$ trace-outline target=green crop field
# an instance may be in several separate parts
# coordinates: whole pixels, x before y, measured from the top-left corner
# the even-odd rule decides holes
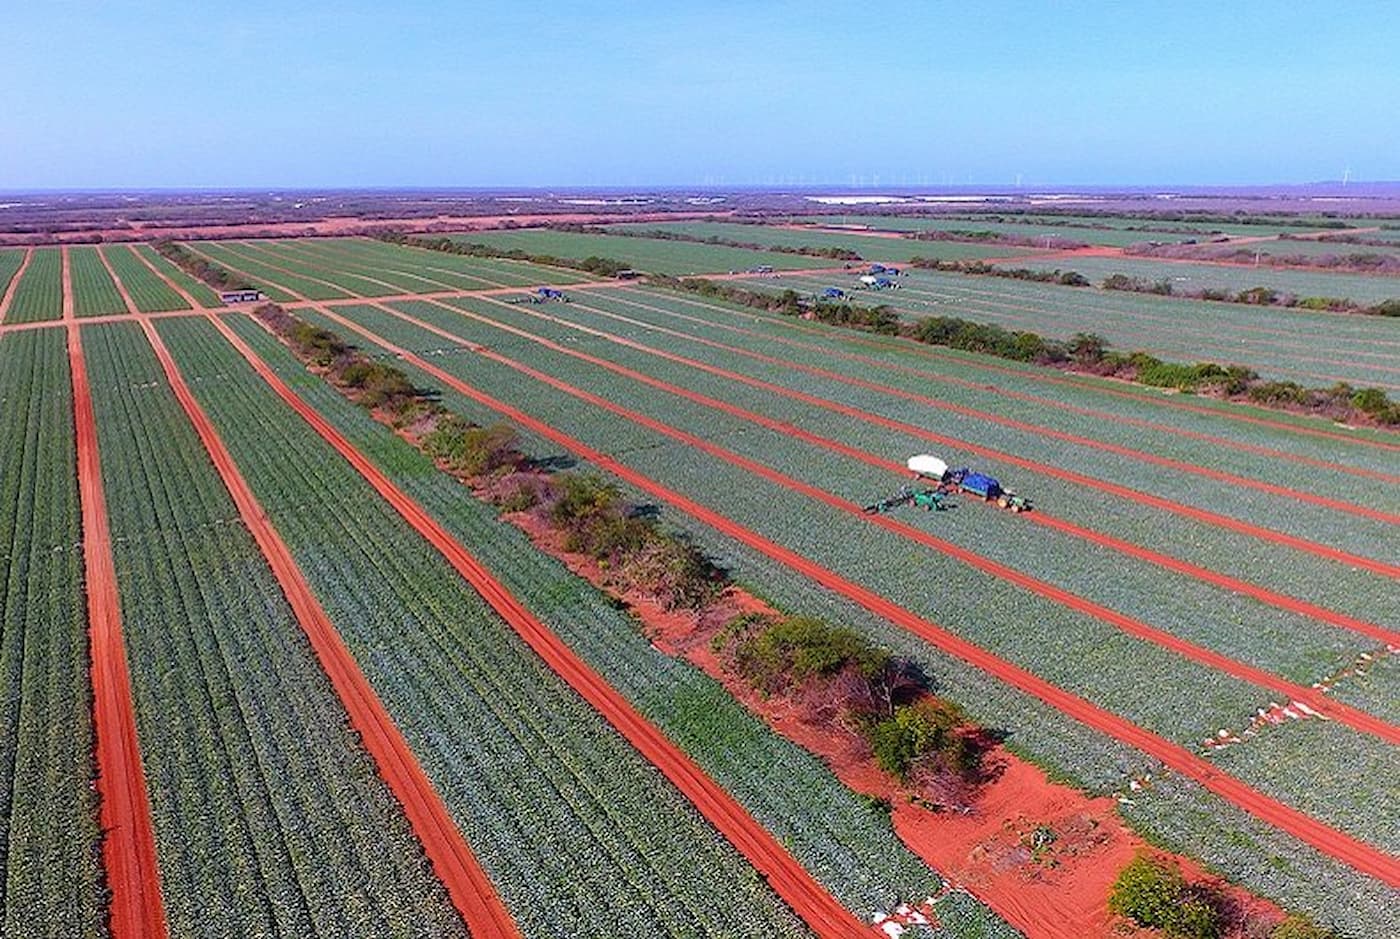
[[[471,383],[614,453],[642,471],[952,627],[972,629],[977,641],[1189,747],[1253,713],[1270,692],[1227,681],[1077,614],[1000,594],[1005,585],[830,511],[553,390],[521,379],[507,367],[469,356],[447,356],[436,361]],[[1014,517],[971,508],[921,525],[952,541],[1138,616],[1178,636],[1301,682],[1341,667],[1369,645],[1347,631],[1319,632],[1307,618],[1288,619],[1147,564],[1128,563],[1074,539],[1054,547]],[[544,314],[471,299],[446,303],[564,344],[587,342],[591,352],[658,378],[839,438],[842,443],[898,458],[928,443],[850,424],[833,425],[831,416],[648,355],[570,333],[570,326],[537,318],[546,315],[639,341],[662,342],[664,350],[848,403],[865,412],[928,424],[927,409],[835,385],[825,387],[695,342],[620,323],[608,312],[707,339],[724,331],[673,319],[667,311],[695,311],[685,300],[627,290],[613,296],[593,295]],[[1075,521],[1280,590],[1312,596],[1374,622],[1392,621],[1397,611],[1375,588],[1374,576],[1215,528],[1203,539],[1200,524],[1099,493],[954,450],[947,458],[977,460]],[[1377,844],[1395,845],[1366,809],[1386,797],[1371,778],[1387,760],[1386,746],[1355,732],[1307,722],[1271,743],[1274,753],[1260,764],[1250,759],[1248,746],[1227,753],[1230,769],[1255,786]],[[739,453],[858,502],[898,480],[735,421],[515,337],[510,353],[527,364],[677,427],[738,448]],[[1383,526],[1355,525],[1317,510],[1310,525],[1287,498],[1208,490],[1184,477],[1094,452],[1071,462],[1117,483],[1278,526],[1285,532],[1383,557],[1389,535]],[[1004,432],[976,418],[938,414],[938,429],[1053,465],[1066,461],[1066,450],[1034,432]],[[469,340],[502,349],[503,336],[493,327],[433,305],[409,301],[390,304]],[[427,352],[443,348],[442,339],[365,308],[341,310],[400,345]],[[1141,811],[1162,828],[1192,829],[1192,846],[1208,855],[1202,821],[1172,797]],[[1233,856],[1231,874],[1282,887],[1262,848]],[[1231,467],[1289,481],[1267,460],[1231,453]],[[1114,783],[1097,756],[1071,762],[1070,771]],[[1213,448],[1172,440],[1170,451],[1184,460],[1215,454]],[[752,310],[698,315],[753,328]],[[1350,754],[1345,775],[1323,755],[1340,746]],[[1078,431],[1096,440],[1110,421],[1085,419]],[[920,658],[942,677],[949,664],[924,647]],[[976,699],[993,721],[1005,705],[993,695]],[[895,387],[918,388],[928,384],[880,374]],[[1230,827],[1229,812],[1212,807],[1214,825]],[[1047,760],[1062,759],[1031,741],[1021,742]],[[831,356],[816,349],[807,360],[832,366]],[[837,368],[869,379],[869,366]],[[1142,669],[1169,679],[1144,685]],[[803,358],[785,346],[774,351],[795,362]],[[1155,454],[1168,444],[1138,439]],[[1325,796],[1308,781],[1330,779]],[[1196,611],[1218,609],[1218,617],[1202,621]],[[1269,772],[1282,761],[1293,769],[1287,775]],[[740,556],[730,545],[721,555],[728,561]],[[1329,908],[1339,916],[1345,904],[1332,900]],[[832,335],[827,345],[839,349],[843,337]],[[1054,426],[1075,427],[1059,413]],[[1027,620],[1047,625],[1027,633]]]
[[[24,249],[2,249],[0,253],[0,296],[3,296],[13,278],[22,265],[26,253]]]
[[[207,307],[217,307],[220,302],[217,294],[208,286],[188,274],[162,256],[149,245],[142,244],[132,246],[131,250],[145,259],[167,278],[193,297],[200,304]]]
[[[34,248],[32,259],[16,285],[10,307],[5,315],[5,323],[21,323],[61,319],[63,298],[61,250],[57,248]]]
[[[929,316],[959,317],[1063,339],[1080,332],[1097,332],[1120,350],[1144,350],[1170,361],[1191,362],[1209,360],[1247,365],[1264,374],[1318,386],[1344,380],[1361,386],[1400,387],[1400,339],[1390,318],[1192,300],[980,276],[914,271],[899,279],[900,289],[884,292],[859,291],[855,279],[834,281],[864,304],[887,303],[908,319]],[[818,294],[832,278],[786,277],[783,286]]]
[[[684,931],[688,922],[722,934],[801,934],[787,911],[744,867],[737,855],[693,816],[658,775],[603,727],[601,720],[568,691],[445,565],[324,443],[314,437],[206,324],[162,323],[161,327],[259,496],[371,679],[399,722],[516,916],[533,935],[599,934],[610,929]],[[868,902],[891,899],[898,890],[928,890],[927,873],[909,859],[897,865],[898,850],[878,828],[863,822],[859,804],[848,798],[843,817],[867,838],[884,839],[891,868],[905,883],[880,878],[847,886]],[[545,582],[520,580],[521,589],[570,618],[605,605],[584,592],[567,601]],[[404,468],[404,447],[381,426],[360,424],[378,449],[388,448],[406,478],[434,472],[426,461]],[[832,824],[818,849],[851,851],[837,839],[852,836]],[[460,517],[460,495],[439,489],[438,504]],[[630,644],[616,621],[611,639],[604,630],[594,642]],[[787,760],[809,775],[820,771],[789,748]],[[531,551],[518,537],[499,548],[508,556]],[[718,715],[697,709],[689,718],[713,722]],[[630,655],[647,658],[643,643],[632,641]],[[602,855],[610,863],[588,867],[586,859]]]
[[[140,312],[147,313],[189,309],[189,304],[156,273],[139,259],[130,245],[109,245],[100,249]]]
[[[102,261],[97,248],[88,246],[76,246],[69,249],[75,314],[80,317],[105,315],[129,312],[112,278]]]
[[[747,270],[760,265],[791,269],[839,267],[841,263],[822,258],[683,242],[640,239],[623,236],[580,234],[539,229],[475,232],[453,235],[453,239],[460,242],[482,244],[505,251],[520,250],[533,255],[546,255],[566,259],[581,260],[591,256],[610,258],[628,264],[641,271],[681,275]]]
[[[767,225],[714,222],[678,222],[674,223],[640,223],[610,226],[608,230],[621,229],[643,235],[657,231],[670,232],[703,239],[713,238],[768,247],[838,249],[855,251],[864,259],[901,262],[911,257],[938,258],[948,260],[978,260],[1005,257],[1009,254],[1034,253],[1031,249],[1009,247],[1004,245],[890,239],[860,234],[845,234],[819,230],[801,231]]]
[[[1272,236],[1284,231],[1309,232],[1318,229],[1304,220],[1277,220],[1277,224],[1239,224],[1106,216],[1006,215],[989,213],[985,215],[954,214],[937,216],[841,215],[801,216],[793,220],[833,226],[865,226],[873,229],[908,232],[938,230],[986,231],[1011,236],[1047,239],[1052,248],[1056,240],[1114,247],[1150,241],[1169,243],[1193,239],[1204,242],[1217,235],[1240,237]]]
[[[61,252],[37,248],[0,332],[0,861],[0,932],[102,938],[111,915],[102,845],[121,850],[121,831],[101,831],[95,728],[111,726],[111,701],[93,694],[88,618],[107,603],[85,520],[105,510],[142,783],[155,842],[155,876],[170,935],[461,936],[477,933],[435,851],[450,845],[523,936],[828,936],[793,899],[790,875],[860,919],[928,898],[939,924],[905,936],[1012,939],[1026,913],[980,879],[978,863],[1041,876],[1019,827],[1068,825],[962,795],[933,795],[878,769],[874,710],[831,725],[807,720],[831,702],[740,693],[700,668],[718,668],[704,618],[658,621],[582,577],[415,445],[425,413],[360,406],[353,395],[423,395],[472,422],[513,425],[524,459],[503,471],[595,473],[616,485],[629,513],[692,545],[734,583],[791,615],[819,617],[910,663],[923,686],[961,707],[1017,774],[1066,780],[1097,801],[1095,815],[1357,939],[1390,937],[1395,915],[1386,859],[1400,855],[1393,773],[1400,709],[1395,534],[1400,512],[1396,433],[912,342],[638,281],[605,281],[573,269],[346,237],[188,241],[189,250],[251,281],[308,324],[342,336],[354,349],[322,344],[331,372],[305,365],[262,319],[218,306],[213,292],[144,245],[69,248],[76,325],[61,324]],[[518,229],[451,236],[556,259],[613,258],[646,271],[712,273],[772,264],[783,276],[727,279],[736,288],[810,296],[835,285],[903,317],[951,316],[1064,338],[1085,330],[1174,361],[1244,362],[1269,377],[1400,390],[1400,341],[1390,320],[910,269],[876,292],[828,258],[657,238]],[[847,247],[890,264],[924,249],[982,258],[1007,246],[902,240],[715,222],[682,222],[663,230],[785,247]],[[941,511],[865,509],[912,483],[904,461],[919,452],[990,475],[1032,502],[1024,514],[955,490]],[[943,864],[943,825],[988,825],[968,868]],[[99,462],[70,369],[69,329],[82,338]],[[542,284],[564,285],[565,302],[520,302]],[[0,281],[19,267],[23,252],[0,250]]]
[[[1078,271],[1096,284],[1117,273],[1151,282],[1165,281],[1177,293],[1188,293],[1205,289],[1216,289],[1236,292],[1262,287],[1302,297],[1319,297],[1348,299],[1363,304],[1373,304],[1387,299],[1400,298],[1400,278],[1351,273],[1274,268],[1265,266],[1168,261],[1137,257],[1093,257],[1073,256],[1051,264],[1037,260],[1002,262],[1002,266],[1029,267],[1034,269],[1055,267]],[[1264,242],[1270,245],[1284,243]]]
[[[741,800],[853,909],[886,905],[931,889],[930,873],[868,813],[865,806],[810,755],[767,730],[720,687],[696,669],[662,654],[642,637],[606,597],[533,548],[516,528],[502,523],[488,506],[461,499],[457,483],[432,469],[431,462],[320,383],[306,381],[303,367],[250,321],[235,321],[235,329],[313,405],[395,478],[456,535],[482,552],[482,560],[585,658]],[[373,320],[384,316],[367,307],[339,308]],[[307,312],[309,322],[330,322]],[[985,917],[984,911],[969,918],[973,923]],[[964,912],[950,923],[970,917]]]
[[[0,758],[0,864],[5,886],[0,904],[0,932],[7,936],[97,937],[105,934],[95,762],[82,583],[82,559],[71,395],[63,335],[50,329],[0,337],[0,544]]]

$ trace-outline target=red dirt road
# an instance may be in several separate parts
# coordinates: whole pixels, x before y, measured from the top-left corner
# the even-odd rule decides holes
[[[442,801],[318,601],[279,534],[275,530],[208,417],[197,402],[169,352],[149,319],[140,321],[174,391],[285,594],[364,745],[397,798],[430,861],[474,939],[518,939],[521,935],[491,882],[465,842]]]
[[[1220,672],[1302,702],[1331,719],[1394,744],[1400,744],[1400,727],[1337,701],[1312,688],[1305,687],[1190,642],[1072,592],[1029,575],[885,514],[867,515],[860,506],[745,457],[701,437],[683,431],[578,388],[475,343],[465,343],[448,333],[405,314],[386,311],[404,320],[567,393],[572,396],[708,454],[787,489],[878,526],[1058,604],[1104,622],[1128,634]],[[511,329],[562,353],[574,356],[655,388],[720,411],[764,424],[775,430],[814,442],[822,439],[774,421],[764,419],[726,403],[669,384],[599,358]]]
[[[64,321],[72,320],[75,316],[75,309],[71,275],[69,250],[65,245],[61,250],[62,317]]]
[[[1322,621],[1400,647],[1399,632],[1254,585],[1103,533],[1085,528],[1038,509],[1022,517],[1028,520],[1226,589],[1245,594],[1270,605]],[[898,477],[908,477],[907,468],[902,464],[799,428],[789,423],[677,386],[613,362],[552,341],[527,331],[439,303],[443,308],[468,318],[484,322],[562,354],[585,361],[646,385],[726,413],[793,438],[885,470]],[[479,350],[478,345],[405,313],[380,305],[379,309],[458,345]],[[952,546],[939,542],[938,551],[956,553]],[[1295,686],[1289,693],[1311,693],[1311,689],[1299,689]]]
[[[1290,547],[1399,580],[1400,565],[1363,557],[1326,545],[1127,487],[952,437],[750,376],[556,318],[548,317],[580,331],[738,382],[851,417],[1020,467],[1180,515]],[[748,350],[708,340],[581,306],[594,312],[739,354],[778,367],[793,369],[940,408],[951,407],[947,403],[858,378],[770,357]],[[992,419],[997,416],[974,411],[972,415]],[[1048,436],[1053,432],[1035,430]],[[548,316],[534,311],[535,316]]]
[[[20,266],[12,277],[3,295],[0,299],[0,324],[3,324],[6,315],[12,302],[14,294],[21,279],[25,273],[34,255],[34,249],[30,248],[26,250]]]
[[[122,627],[121,613],[101,473],[95,417],[79,329],[70,316],[68,320],[68,346],[73,390],[89,631],[100,816],[103,831],[102,852],[110,898],[109,925],[113,939],[150,939],[167,935],[153,828],[139,748]]]
[[[864,587],[829,570],[636,471],[612,457],[479,390],[412,353],[356,326],[356,331],[445,384],[525,428],[556,443],[615,476],[818,583],[842,595],[948,653],[1059,710],[1082,723],[1139,750],[1247,812],[1361,872],[1394,887],[1400,887],[1400,860],[1254,789],[1185,748],[1168,741],[969,642]]]
[[[344,457],[422,536],[426,538],[542,659],[653,764],[695,805],[705,818],[749,860],[784,901],[823,939],[848,939],[870,935],[870,928],[847,911],[727,792],[639,712],[538,619],[416,502],[401,491],[316,411],[300,399],[240,337],[215,316],[208,318],[284,401]]]

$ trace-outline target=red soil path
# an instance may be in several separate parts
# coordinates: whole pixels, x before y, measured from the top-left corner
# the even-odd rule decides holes
[[[103,831],[102,852],[109,897],[109,928],[114,939],[153,939],[167,935],[153,828],[139,747],[122,627],[121,613],[102,481],[95,416],[79,328],[70,315],[67,321],[69,357],[73,390],[90,646],[100,819]]]
[[[556,443],[611,474],[860,605],[940,649],[1059,710],[1082,723],[1139,750],[1247,812],[1358,870],[1391,886],[1400,887],[1400,860],[1250,787],[1185,748],[1168,741],[989,652],[869,590],[653,480],[608,455],[479,390],[403,348],[399,347],[346,320],[347,326],[445,384],[533,432]]]
[[[694,804],[701,814],[749,860],[773,888],[819,936],[840,939],[869,935],[869,929],[836,901],[745,809],[554,634],[415,501],[408,497],[317,412],[298,397],[244,341],[216,316],[208,318],[284,401],[344,457],[422,536],[426,538],[543,660],[659,770]]]
[[[128,291],[109,261],[102,246],[96,246],[95,249],[97,254],[119,293],[128,312],[137,313],[139,309],[131,297]]]
[[[214,427],[194,397],[163,341],[148,319],[140,321],[175,394],[199,436],[241,515],[271,568],[345,708],[350,721],[401,805],[429,860],[475,939],[518,939],[521,935],[490,881],[465,842],[442,801],[306,581],[285,543],[272,525]]]
[[[69,249],[65,246],[61,250],[61,275],[62,297],[62,319],[66,321],[74,319],[75,309],[71,275]]]
[[[1294,489],[1194,464],[977,409],[819,367],[782,359],[664,327],[581,304],[580,309],[656,332],[680,338],[777,367],[783,367],[932,407],[1076,445],[1084,446],[1184,473],[1198,475],[1234,486],[1253,489],[1394,525],[1400,525],[1400,515],[1306,491]],[[618,337],[551,317],[551,319],[574,328],[621,342]],[[546,316],[538,311],[525,311],[537,316]],[[1395,575],[1400,577],[1400,567],[1396,567]]]
[[[143,254],[133,247],[131,253],[189,305],[191,309],[196,311],[206,309],[194,296],[170,277],[167,272],[162,270]]]
[[[1304,703],[1329,718],[1394,744],[1400,744],[1400,727],[1332,699],[1317,690],[1292,683],[1269,672],[1232,659],[1003,564],[885,514],[866,515],[862,507],[706,440],[597,396],[474,343],[462,341],[451,334],[405,314],[395,313],[398,317],[584,401],[706,453],[757,476],[887,530],[1066,607],[1106,623],[1134,637],[1157,645],[1198,663]],[[637,381],[714,409],[748,419],[749,413],[718,400],[668,384],[591,355],[576,352],[546,340],[538,340],[550,348],[590,362]],[[776,422],[759,419],[775,430],[814,441],[822,439]]]
[[[748,376],[553,317],[547,317],[562,324],[632,348],[796,400],[948,446],[1009,463],[1090,489],[1109,493],[1213,525],[1284,545],[1400,580],[1400,565],[1359,556],[1333,547],[1096,478],[945,435],[770,382]],[[710,340],[696,339],[690,335],[593,309],[597,313],[726,350],[773,365],[809,373],[935,407],[969,412],[978,418],[1004,422],[1008,419],[970,409],[963,409],[938,400],[823,369],[786,361]],[[1028,425],[1033,432],[1048,436],[1073,437]],[[1142,454],[1150,462],[1156,462],[1154,455]],[[548,316],[530,310],[531,315]]]
[[[1029,521],[1046,526],[1235,592],[1243,593],[1270,605],[1335,625],[1392,645],[1400,646],[1400,632],[1395,631],[1239,580],[1109,535],[1085,528],[1038,509],[1022,517]],[[789,423],[669,383],[613,362],[554,342],[525,330],[499,323],[466,311],[439,304],[443,308],[529,340],[557,352],[585,361],[644,384],[690,400],[819,447],[885,470],[897,476],[908,477],[907,468],[902,464],[799,428]],[[378,306],[383,311],[461,346],[480,350],[479,345],[394,309]]]
[[[618,302],[658,312],[676,319],[813,352],[829,357],[869,365],[883,370],[912,375],[920,379],[998,395],[1113,423],[1139,427],[1156,432],[1198,440],[1217,446],[1257,454],[1276,460],[1302,464],[1399,485],[1400,475],[1359,468],[1282,451],[1233,439],[1077,405],[1025,392],[1020,392],[896,363],[870,356],[849,352],[743,327],[667,310],[619,295]],[[817,333],[825,338],[848,344],[849,336]],[[728,312],[722,308],[687,300],[706,309]]]
[[[11,279],[0,301],[0,324],[3,324],[6,315],[12,302],[14,294],[20,281],[27,269],[34,255],[34,249],[30,248],[26,250],[20,265]]]

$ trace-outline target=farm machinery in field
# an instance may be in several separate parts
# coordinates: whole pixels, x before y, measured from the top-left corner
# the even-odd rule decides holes
[[[900,506],[911,504],[932,511],[945,509],[947,497],[960,493],[966,493],[1014,513],[1020,513],[1032,509],[1029,499],[1001,486],[996,478],[964,468],[952,469],[942,460],[930,454],[917,454],[909,458],[906,465],[917,479],[933,481],[936,485],[932,488],[917,489],[908,485],[902,486],[897,493],[864,507],[866,514],[882,514]]]
[[[537,304],[551,302],[560,302],[567,303],[571,301],[564,292],[556,288],[540,287],[534,293],[511,299],[507,302]]]
[[[1003,487],[994,477],[965,468],[952,469],[942,460],[930,454],[917,454],[908,459],[906,465],[917,478],[934,480],[937,484],[937,490],[948,494],[968,493],[1016,514],[1032,509],[1031,500]]]
[[[907,485],[901,487],[897,493],[864,507],[865,514],[882,514],[904,505],[911,504],[929,511],[942,511],[948,508],[945,504],[946,494],[938,489],[926,488],[917,490]]]

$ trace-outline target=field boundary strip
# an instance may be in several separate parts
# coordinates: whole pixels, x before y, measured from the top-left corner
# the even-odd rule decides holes
[[[1302,702],[1331,719],[1394,744],[1400,744],[1400,727],[1323,695],[1316,689],[1305,687],[1196,644],[1100,604],[885,515],[864,513],[863,507],[704,439],[629,409],[475,343],[466,342],[404,313],[393,313],[401,319],[586,402],[698,450],[787,489],[892,532],[1079,613],[1098,619],[1140,640],[1146,641],[1217,671]],[[728,412],[722,403],[620,367],[609,370],[703,405]],[[605,361],[580,353],[579,358],[607,368]],[[574,353],[547,341],[546,345],[566,354]]]
[[[1243,412],[1235,408],[1213,408],[1190,403],[1143,386],[1136,390],[1107,386],[1106,380],[1090,381],[1091,376],[1071,378],[1041,367],[1020,368],[990,360],[987,356],[970,357],[942,351],[903,337],[891,336],[886,343],[869,334],[852,331],[834,332],[788,317],[770,315],[761,316],[764,322],[779,325],[806,334],[831,339],[837,338],[876,350],[901,352],[937,361],[945,361],[1012,376],[1036,383],[1063,386],[1160,407],[1267,427],[1277,430],[1359,445],[1400,451],[1400,444],[1345,434],[1334,430],[1277,420]],[[731,316],[743,315],[739,311],[676,294],[673,299],[691,305],[723,312]],[[749,310],[747,315],[758,316],[758,311]]]
[[[310,405],[301,399],[225,322],[213,315],[207,317],[273,390],[367,480],[380,495],[442,555],[543,660],[684,794],[708,821],[748,859],[768,883],[821,938],[836,939],[868,935],[870,930],[843,907],[787,850],[693,760],[642,715],[530,611],[418,503],[409,497]]]
[[[491,882],[453,822],[442,801],[306,581],[286,545],[269,520],[210,420],[194,397],[176,363],[149,319],[141,319],[141,325],[175,394],[294,611],[363,744],[394,793],[434,869],[475,939],[518,939],[521,935]]]
[[[112,280],[113,285],[120,295],[128,313],[137,313],[141,311],[134,301],[126,287],[117,274],[105,252],[105,245],[95,245],[94,250]]]
[[[583,442],[474,387],[415,354],[342,317],[330,315],[334,319],[451,388],[674,507],[713,528],[847,598],[948,653],[1082,722],[1144,753],[1251,814],[1365,874],[1400,888],[1400,860],[1257,790],[1195,754],[1008,661],[1001,658],[828,569],[673,490]]]
[[[1400,485],[1400,475],[1344,465],[1216,435],[1158,423],[1147,419],[1117,414],[1042,396],[930,371],[853,352],[837,350],[787,337],[774,335],[728,323],[720,323],[650,305],[622,294],[610,299],[682,320],[751,337],[923,379],[981,392],[989,392],[1002,396],[1093,418],[1140,427],[1159,433],[1182,437],[1275,459],[1301,463],[1323,469]],[[838,341],[847,338],[845,334],[819,333],[826,338]],[[707,309],[724,310],[719,307],[704,305]],[[968,362],[969,367],[978,367],[976,363]]]
[[[103,860],[110,894],[109,925],[113,939],[154,939],[168,935],[161,890],[153,826],[141,757],[122,627],[122,620],[100,462],[95,414],[79,329],[69,310],[67,335],[73,397],[83,538],[84,573],[89,627],[94,720],[95,725]]]
[[[75,307],[71,272],[70,253],[68,245],[60,247],[61,263],[61,284],[62,296],[61,319],[67,321],[75,318]]]
[[[1392,645],[1400,646],[1399,632],[1246,582],[1076,524],[1049,514],[1038,508],[1023,518],[1232,591],[1243,593],[1272,606],[1314,618]],[[585,361],[644,384],[724,412],[777,432],[887,471],[896,476],[907,477],[909,473],[904,465],[798,427],[794,425],[670,383],[603,358],[570,348],[519,328],[500,323],[456,307],[435,303],[444,310],[476,320],[530,340],[559,353]],[[376,308],[463,347],[479,349],[480,345],[390,307],[374,303]],[[946,550],[964,550],[948,544]]]
[[[741,356],[769,365],[788,368],[818,377],[910,401],[922,405],[1075,445],[1087,447],[1142,462],[1247,488],[1394,525],[1400,525],[1400,515],[1320,495],[1197,465],[997,414],[819,367],[780,359],[772,356],[650,323],[608,311],[580,304],[579,308],[595,314]],[[599,330],[598,335],[605,337],[613,335]]]
[[[16,291],[22,278],[29,266],[35,252],[34,247],[27,247],[21,263],[12,276],[0,301],[0,324],[3,324],[12,302]]]
[[[1213,526],[1229,529],[1260,539],[1277,543],[1395,579],[1400,579],[1400,566],[1350,553],[1337,548],[1114,483],[943,434],[771,382],[709,364],[605,332],[529,310],[530,315],[543,317],[610,341],[734,381],[769,391],[775,394],[957,449],[963,450],[1076,484],[1197,520]],[[772,360],[777,365],[788,366],[780,360]]]

